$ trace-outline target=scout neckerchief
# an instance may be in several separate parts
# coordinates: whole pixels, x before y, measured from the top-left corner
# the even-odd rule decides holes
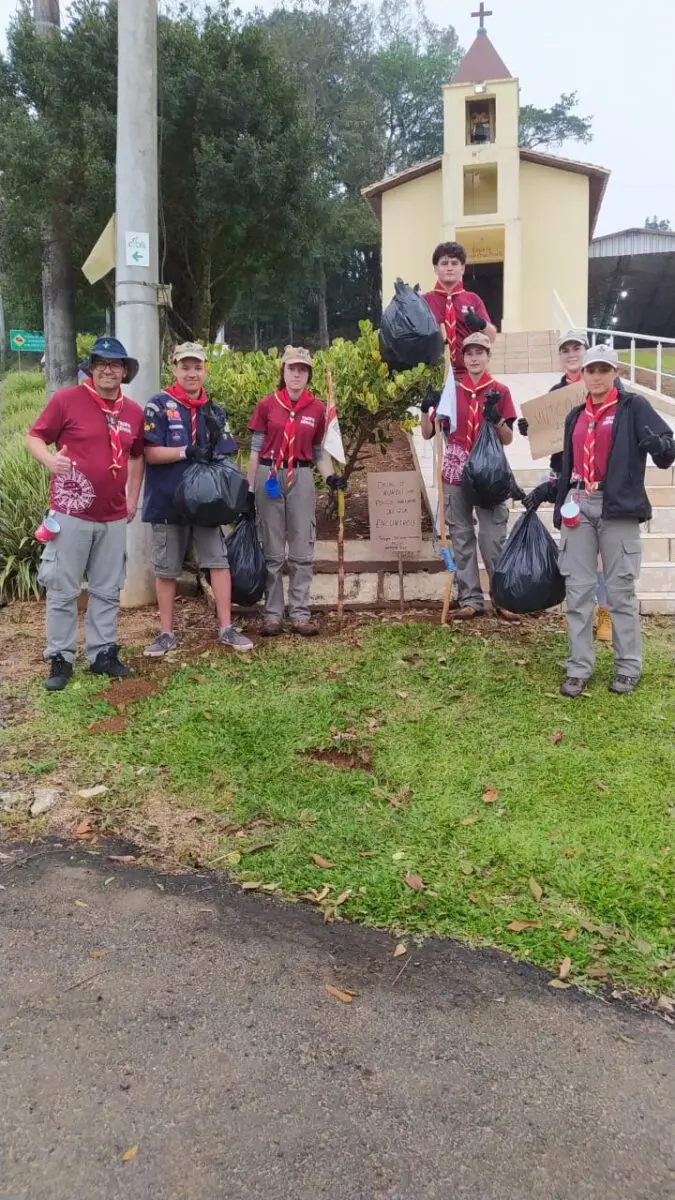
[[[572,385],[581,381],[583,377],[582,373],[579,373],[572,376],[569,373],[565,373],[565,382],[567,386]]]
[[[197,397],[191,397],[187,395],[181,385],[175,383],[163,390],[185,408],[186,407],[190,412],[191,420],[191,439],[193,444],[197,443],[198,416],[198,412],[207,402],[208,397],[203,387]]]
[[[482,412],[478,394],[494,383],[492,377],[484,373],[476,384],[468,377],[468,383],[461,379],[457,379],[457,385],[462,388],[469,398],[469,408],[467,425],[466,448],[467,452],[471,451],[481,422]]]
[[[613,387],[602,405],[593,405],[590,393],[586,398],[585,413],[588,421],[583,450],[583,475],[586,491],[590,493],[597,491],[598,485],[595,475],[595,451],[596,429],[603,417],[610,411],[616,407],[618,400],[618,391]]]
[[[451,361],[455,366],[455,357],[457,345],[457,316],[452,297],[464,291],[463,281],[461,280],[448,291],[438,280],[435,285],[433,291],[445,296],[446,300],[445,305],[444,325],[446,337],[450,352]]]
[[[115,400],[111,402],[104,399],[89,382],[85,381],[82,385],[94,400],[106,419],[112,456],[112,462],[110,467],[113,477],[117,475],[118,470],[122,468],[124,463],[124,457],[119,428],[119,418],[124,402],[124,397],[121,388]]]
[[[294,469],[295,449],[295,421],[297,414],[315,400],[313,394],[304,389],[297,401],[292,401],[286,388],[274,393],[274,400],[289,414],[283,432],[281,444],[269,473],[269,477],[275,476],[286,461],[288,471],[287,480],[288,487],[292,486]]]

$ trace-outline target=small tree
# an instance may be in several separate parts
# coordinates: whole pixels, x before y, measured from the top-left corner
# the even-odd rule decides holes
[[[661,231],[671,231],[671,223],[669,219],[660,219],[655,216],[646,218],[644,227],[646,230]]]
[[[567,141],[574,141],[586,144],[592,140],[592,117],[582,117],[573,111],[579,106],[577,93],[563,93],[558,101],[548,109],[543,109],[530,105],[523,106],[520,111],[520,147],[532,150],[537,147],[549,148],[553,146],[561,146]]]

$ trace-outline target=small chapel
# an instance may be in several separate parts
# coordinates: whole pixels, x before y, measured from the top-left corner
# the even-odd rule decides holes
[[[587,325],[588,291],[588,252],[609,176],[604,168],[519,146],[519,81],[511,75],[488,36],[485,25],[486,10],[481,1],[477,36],[449,82],[443,86],[444,153],[366,187],[362,193],[381,224],[383,301],[386,305],[398,276],[427,290],[434,282],[431,255],[439,241],[459,241],[467,251],[466,287],[482,297],[498,330],[507,333],[556,329],[566,322],[557,315],[561,312],[575,325]]]

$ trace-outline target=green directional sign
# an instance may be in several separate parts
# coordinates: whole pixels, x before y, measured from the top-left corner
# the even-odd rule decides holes
[[[10,332],[10,348],[16,352],[44,353],[45,349],[45,338],[42,332],[34,331],[18,330],[12,329]]]

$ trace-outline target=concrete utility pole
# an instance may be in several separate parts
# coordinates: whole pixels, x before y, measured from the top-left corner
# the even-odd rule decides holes
[[[42,277],[43,317],[46,346],[45,351],[45,373],[49,397],[59,388],[76,381],[76,323],[72,259],[69,240],[61,225],[62,218],[56,204],[46,226],[44,236]],[[60,15],[59,0],[33,0],[33,18],[38,36],[44,37],[57,36],[60,29]]]
[[[118,86],[116,196],[116,335],[140,364],[139,375],[125,390],[142,406],[160,387],[159,319],[157,303],[158,273],[157,0],[118,0]],[[155,593],[150,563],[150,528],[137,517],[127,529],[127,583],[122,595],[122,603],[126,608],[153,602]]]

